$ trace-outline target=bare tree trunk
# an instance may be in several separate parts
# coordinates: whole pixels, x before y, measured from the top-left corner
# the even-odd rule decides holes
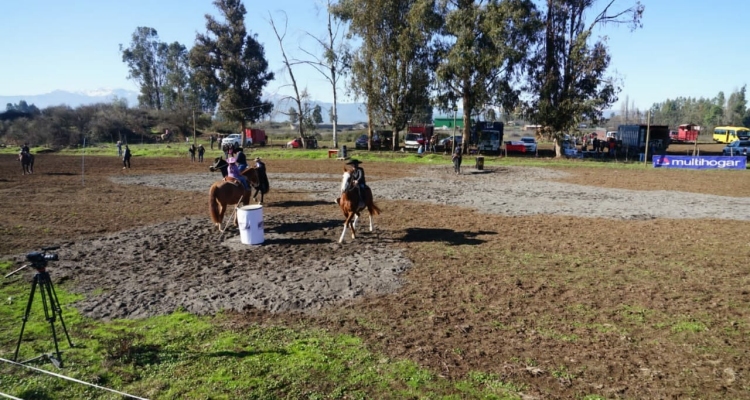
[[[307,145],[304,135],[304,117],[301,98],[296,80],[293,72],[291,63],[286,54],[283,44],[283,40],[285,36],[288,19],[286,19],[286,14],[284,14],[285,18],[285,27],[284,34],[280,35],[275,25],[274,21],[269,12],[269,22],[277,38],[284,61],[285,68],[289,74],[295,94],[295,100],[297,105],[299,118],[299,135],[302,147],[306,149]],[[244,138],[244,132],[243,134],[243,140]]]

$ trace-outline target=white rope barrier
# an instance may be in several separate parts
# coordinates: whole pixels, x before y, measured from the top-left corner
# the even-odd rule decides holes
[[[0,393],[0,397],[9,398],[7,399],[16,400],[24,400],[1,392]]]
[[[12,361],[1,358],[0,357],[0,361],[5,362],[9,364],[26,368],[39,372],[78,383],[114,393],[131,398],[141,400],[149,400],[147,399],[132,395],[112,389],[100,386],[90,383],[45,370]],[[17,399],[14,397],[8,397],[12,399]]]

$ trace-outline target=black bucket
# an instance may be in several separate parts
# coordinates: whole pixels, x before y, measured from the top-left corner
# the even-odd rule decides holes
[[[484,157],[478,156],[477,158],[476,156],[476,161],[475,168],[478,170],[483,170],[484,168]]]

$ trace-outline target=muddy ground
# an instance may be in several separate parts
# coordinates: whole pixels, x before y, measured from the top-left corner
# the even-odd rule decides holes
[[[462,176],[451,174],[447,159],[443,165],[411,167],[395,163],[365,163],[369,183],[384,214],[375,218],[375,231],[368,233],[366,215],[356,238],[337,244],[343,219],[335,203],[341,168],[340,161],[267,160],[272,189],[263,205],[265,242],[258,246],[241,245],[236,227],[221,234],[208,221],[207,189],[219,176],[207,172],[207,165],[176,159],[133,158],[133,169],[123,171],[116,158],[96,157],[78,158],[39,154],[35,174],[21,177],[19,164],[12,156],[0,156],[0,194],[2,201],[0,256],[19,262],[25,252],[47,245],[59,245],[60,260],[50,270],[57,283],[86,296],[74,306],[92,319],[137,318],[167,313],[181,307],[200,315],[235,309],[239,325],[246,322],[318,325],[332,331],[358,334],[379,352],[412,359],[448,378],[463,378],[470,371],[487,371],[524,386],[524,395],[541,398],[567,398],[592,394],[624,398],[750,397],[747,364],[750,317],[749,245],[726,239],[746,236],[750,210],[750,184],[745,171],[617,170],[595,168],[486,167],[482,172],[465,165]],[[689,335],[676,328],[686,321],[700,322],[706,329]]]

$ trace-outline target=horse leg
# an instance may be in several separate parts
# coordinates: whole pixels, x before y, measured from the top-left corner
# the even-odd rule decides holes
[[[356,214],[355,215],[354,219],[352,223],[353,228],[356,228],[356,224],[357,224],[359,218],[359,214],[358,213]]]
[[[348,218],[346,219],[344,223],[344,228],[340,237],[339,241],[338,241],[340,244],[343,243],[344,238],[346,233],[348,222]]]
[[[343,231],[339,240],[339,243],[343,243],[344,238],[346,234],[347,226],[351,229],[352,233],[352,237],[354,240],[355,236],[355,232],[354,228],[351,223],[352,219],[354,215],[353,213],[349,213],[344,223],[344,227]]]
[[[372,213],[369,213],[368,211],[369,219],[369,227],[371,233],[373,230],[373,220]]]

